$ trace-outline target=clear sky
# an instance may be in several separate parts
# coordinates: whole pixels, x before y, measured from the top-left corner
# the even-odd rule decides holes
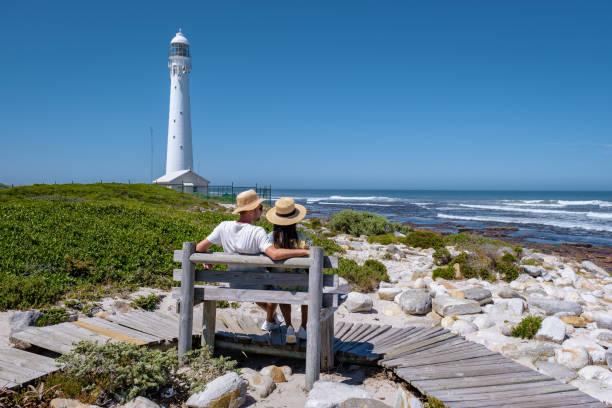
[[[154,178],[164,174],[169,98],[168,43],[180,26],[192,45],[191,98],[195,170],[215,184],[270,184],[274,187],[335,188],[612,190],[612,1],[350,1],[145,1],[23,1],[0,1],[0,32],[4,44],[0,59],[0,182],[11,184],[110,181],[150,181],[150,125],[154,136]]]

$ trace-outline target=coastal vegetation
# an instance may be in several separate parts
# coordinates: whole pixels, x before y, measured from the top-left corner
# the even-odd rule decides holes
[[[408,226],[388,221],[385,217],[375,214],[367,212],[360,212],[352,210],[343,210],[333,215],[329,222],[329,228],[333,231],[357,236],[364,235],[375,235],[384,234],[396,231],[403,233],[410,232],[412,229]]]
[[[529,339],[533,339],[536,334],[541,327],[542,323],[542,318],[538,316],[529,315],[523,319],[520,323],[513,327],[511,333],[513,337],[517,337]]]
[[[132,302],[132,306],[148,311],[151,311],[157,308],[162,299],[162,296],[157,295],[153,293],[152,294],[144,296],[139,297]]]
[[[354,260],[343,258],[339,258],[339,262],[338,269],[334,270],[326,270],[326,273],[336,273],[348,281],[351,285],[351,289],[364,292],[370,292],[376,289],[381,281],[390,281],[385,265],[376,260],[366,260],[364,265],[360,266]]]
[[[45,308],[40,310],[41,315],[38,318],[34,323],[35,326],[39,327],[57,324],[68,321],[70,316],[65,308],[53,308]]]

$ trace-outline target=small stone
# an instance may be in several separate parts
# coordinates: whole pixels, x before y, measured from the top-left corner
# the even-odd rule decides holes
[[[589,356],[587,351],[583,348],[576,348],[570,349],[563,347],[555,351],[555,358],[556,362],[574,370],[578,370],[586,366],[589,362]]]
[[[593,330],[589,333],[592,338],[596,340],[597,343],[607,348],[612,348],[612,331],[607,329],[597,329]]]
[[[265,367],[260,370],[260,372],[262,375],[271,377],[273,379],[275,383],[286,382],[287,382],[283,369],[274,365],[270,365]]]
[[[398,302],[405,313],[415,315],[423,315],[428,313],[431,309],[432,300],[428,292],[422,289],[408,289],[399,296]]]
[[[249,385],[249,389],[256,393],[259,397],[264,398],[268,396],[276,387],[276,384],[272,378],[268,376],[265,376],[255,370],[248,368],[242,368],[240,376],[247,381]]]
[[[564,316],[560,318],[563,322],[577,328],[581,328],[586,327],[586,322],[583,318],[576,316]]]
[[[437,320],[437,321],[441,321],[442,317],[436,313],[432,311],[427,314],[426,317]]]
[[[34,310],[19,312],[15,312],[9,316],[9,322],[10,332],[14,333],[18,331],[23,330],[30,326],[32,326],[41,315],[41,312]]]
[[[555,363],[544,361],[536,361],[535,365],[539,372],[543,374],[554,378],[564,383],[567,383],[578,377],[578,374],[574,371],[562,365]]]
[[[371,298],[367,295],[362,293],[356,292],[350,292],[345,300],[344,304],[347,310],[352,313],[359,312],[370,312],[372,308],[373,302]]]
[[[421,401],[418,399],[414,397],[413,397],[408,400],[408,407],[411,408],[422,408],[424,407]]]
[[[215,407],[234,408],[238,408],[245,403],[247,387],[248,382],[241,378],[234,372],[230,372],[208,383],[204,391],[191,395],[185,404],[189,407],[200,408],[211,408]]]
[[[312,390],[308,394],[307,400],[304,407],[307,408],[335,408],[345,401],[352,398],[365,398],[370,399],[373,397],[369,393],[362,388],[354,385],[350,385],[338,382],[326,381],[321,381],[321,380],[314,383]]]
[[[447,316],[443,318],[442,318],[440,322],[441,327],[448,329],[452,328],[452,327],[455,323],[456,319],[452,316]]]
[[[432,301],[434,311],[441,316],[458,315],[479,313],[481,312],[481,308],[478,302],[471,300],[467,300],[457,299],[446,296],[438,296]]]
[[[523,298],[519,293],[514,290],[507,288],[503,288],[498,292],[498,296],[502,298],[508,299],[515,298],[519,298],[523,299]]]
[[[539,266],[525,265],[521,265],[522,272],[523,272],[533,277],[537,277],[542,275],[542,274],[546,272],[547,271],[543,268]]]
[[[464,336],[471,333],[478,331],[478,327],[474,324],[468,321],[464,320],[457,320],[453,325],[451,329],[454,333]]]
[[[53,408],[101,408],[96,405],[84,404],[77,400],[71,399],[59,398],[55,398],[50,401],[50,407]]]
[[[423,289],[427,287],[427,283],[425,282],[423,278],[419,278],[414,281],[414,288],[417,289]]]
[[[463,291],[464,290],[454,290],[449,292],[449,295],[454,298],[461,299],[465,299],[465,295]]]
[[[140,396],[139,396],[134,399],[123,405],[119,408],[162,408],[158,404],[144,397]]]
[[[473,322],[480,330],[485,329],[491,327],[495,325],[495,322],[487,316],[485,315],[480,315],[475,318]]]
[[[607,363],[608,367],[612,369],[612,350],[607,350],[605,355],[606,361],[606,365]]]
[[[474,300],[478,302],[482,306],[493,302],[492,297],[491,291],[485,288],[479,287],[471,287],[473,288],[464,289],[463,292],[466,299]]]
[[[378,291],[378,295],[381,300],[393,300],[396,296],[402,292],[402,288],[397,288],[394,287],[390,288],[380,288]]]
[[[538,331],[535,336],[536,340],[550,341],[560,343],[564,340],[566,333],[565,327],[565,323],[560,319],[556,317],[550,316],[545,318],[542,322],[541,328]]]
[[[395,303],[388,302],[383,306],[382,313],[387,316],[398,316],[402,314],[402,310],[399,304]]]

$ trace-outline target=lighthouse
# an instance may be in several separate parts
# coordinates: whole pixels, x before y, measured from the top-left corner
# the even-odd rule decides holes
[[[190,74],[192,67],[191,62],[190,43],[180,29],[170,42],[168,61],[168,66],[170,74],[170,93],[169,116],[166,165],[166,174],[153,182],[157,184],[162,184],[187,192],[203,192],[208,185],[209,181],[198,175],[193,170],[193,159],[190,96]]]

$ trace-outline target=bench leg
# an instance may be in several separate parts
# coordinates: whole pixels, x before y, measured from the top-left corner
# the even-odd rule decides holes
[[[216,301],[203,301],[203,313],[202,328],[201,345],[206,348],[212,353],[214,350],[214,346],[216,327]]]
[[[324,308],[321,312],[321,355],[320,366],[322,371],[328,371],[334,368],[334,353],[333,349],[334,331],[334,308]]]

